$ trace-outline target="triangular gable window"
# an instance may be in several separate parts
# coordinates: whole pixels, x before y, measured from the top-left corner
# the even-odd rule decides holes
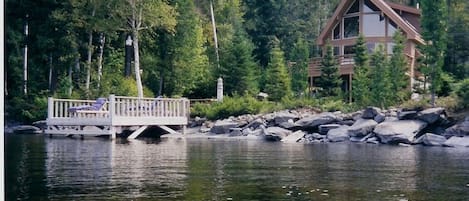
[[[370,1],[372,0],[365,0],[364,3],[364,13],[375,12],[380,11],[380,9],[375,5]]]
[[[360,1],[356,0],[354,2],[347,12],[347,14],[358,13],[360,10],[359,6],[359,2]]]

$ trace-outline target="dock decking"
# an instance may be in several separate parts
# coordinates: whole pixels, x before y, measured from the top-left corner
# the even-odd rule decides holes
[[[93,136],[98,136],[107,135],[114,138],[125,130],[132,131],[131,138],[135,138],[148,127],[153,126],[158,126],[170,132],[174,132],[166,126],[183,126],[183,129],[187,125],[190,111],[190,103],[188,99],[184,98],[179,99],[161,98],[142,98],[118,96],[110,95],[104,105],[100,110],[79,110],[71,112],[69,108],[93,104],[95,100],[83,100],[61,99],[48,98],[48,113],[46,134]]]

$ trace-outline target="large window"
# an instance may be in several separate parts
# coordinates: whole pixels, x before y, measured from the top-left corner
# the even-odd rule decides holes
[[[385,28],[386,24],[385,21],[385,17],[379,14],[364,14],[363,17],[363,32],[365,36],[374,37],[384,37],[385,35]]]
[[[396,23],[394,23],[390,18],[388,21],[388,34],[387,32],[388,37],[392,37],[396,31],[398,27]]]
[[[347,14],[358,13],[360,11],[359,8],[359,0],[356,0],[351,6],[348,11]]]
[[[377,12],[381,10],[373,4],[370,0],[365,0],[364,2],[363,11],[364,13]]]
[[[333,31],[333,38],[334,40],[341,39],[341,33],[340,35],[341,31],[340,29],[341,27],[341,23],[337,24]]]
[[[355,54],[355,45],[351,45],[349,46],[344,46],[344,55]]]
[[[344,38],[357,37],[359,33],[359,17],[357,16],[353,17],[348,17],[344,18]]]

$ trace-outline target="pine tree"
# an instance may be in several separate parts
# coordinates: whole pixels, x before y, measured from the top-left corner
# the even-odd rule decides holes
[[[423,38],[426,42],[426,45],[423,49],[423,53],[425,56],[428,64],[430,68],[430,72],[429,76],[431,84],[432,105],[436,104],[435,103],[435,93],[439,90],[441,83],[441,77],[442,67],[444,62],[444,58],[447,48],[447,9],[445,0],[425,0],[421,2],[422,8],[422,34]]]
[[[248,39],[245,34],[237,32],[234,36],[233,41],[227,49],[222,51],[223,61],[222,59],[221,71],[220,75],[224,78],[224,86],[226,94],[255,94],[258,90],[258,84],[255,73],[256,69],[258,68],[252,56],[253,45]]]
[[[396,31],[393,38],[395,45],[393,49],[393,53],[390,59],[389,72],[389,80],[391,84],[391,88],[390,89],[394,94],[390,97],[390,101],[394,104],[405,100],[408,93],[407,87],[409,82],[409,76],[406,75],[408,61],[405,55],[404,56],[405,39],[401,32],[402,31]]]
[[[321,76],[319,80],[318,86],[322,88],[323,89],[322,94],[324,96],[337,96],[339,95],[341,91],[340,86],[342,82],[339,72],[339,68],[337,60],[334,56],[333,53],[333,48],[330,44],[326,44],[326,53],[323,57],[321,63]]]
[[[308,84],[308,71],[309,51],[308,46],[305,40],[299,38],[295,44],[293,50],[291,54],[292,59],[294,63],[291,64],[290,68],[292,80],[291,81],[292,85],[292,89],[295,94],[299,95],[305,92],[306,89]]]
[[[357,40],[355,45],[354,66],[354,70],[352,86],[352,97],[355,103],[360,106],[367,106],[370,102],[370,93],[369,64],[368,51],[363,35],[360,35]]]
[[[175,36],[169,36],[167,41],[168,45],[167,48],[171,55],[166,55],[167,63],[171,65],[166,67],[170,76],[165,77],[165,89],[166,95],[175,96],[183,96],[190,94],[205,82],[213,81],[214,79],[209,76],[208,68],[208,58],[205,53],[203,31],[200,19],[196,12],[196,8],[192,0],[181,0],[177,2],[176,10],[179,14],[176,18],[178,22],[175,28]]]
[[[265,90],[269,95],[269,99],[273,101],[280,101],[284,97],[291,95],[291,84],[289,76],[286,69],[284,55],[283,51],[279,48],[277,44],[275,44],[271,51],[270,55],[270,60],[267,66],[265,77]]]
[[[382,45],[378,45],[371,57],[370,63],[371,73],[370,71],[371,80],[370,87],[371,97],[371,101],[372,105],[380,107],[384,109],[384,108],[388,107],[391,103],[390,98],[393,92],[391,90],[391,85],[388,72],[390,72],[388,69],[389,62],[387,57],[384,53],[384,48]]]

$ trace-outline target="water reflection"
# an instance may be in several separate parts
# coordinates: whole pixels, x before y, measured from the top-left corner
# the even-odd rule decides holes
[[[191,200],[372,200],[469,200],[469,190],[466,186],[469,181],[469,171],[468,150],[437,147],[404,147],[363,144],[319,144],[309,145],[272,143],[251,141],[191,139],[133,140],[111,140],[92,139],[44,138],[40,136],[8,137],[6,149],[7,165],[7,200]]]

